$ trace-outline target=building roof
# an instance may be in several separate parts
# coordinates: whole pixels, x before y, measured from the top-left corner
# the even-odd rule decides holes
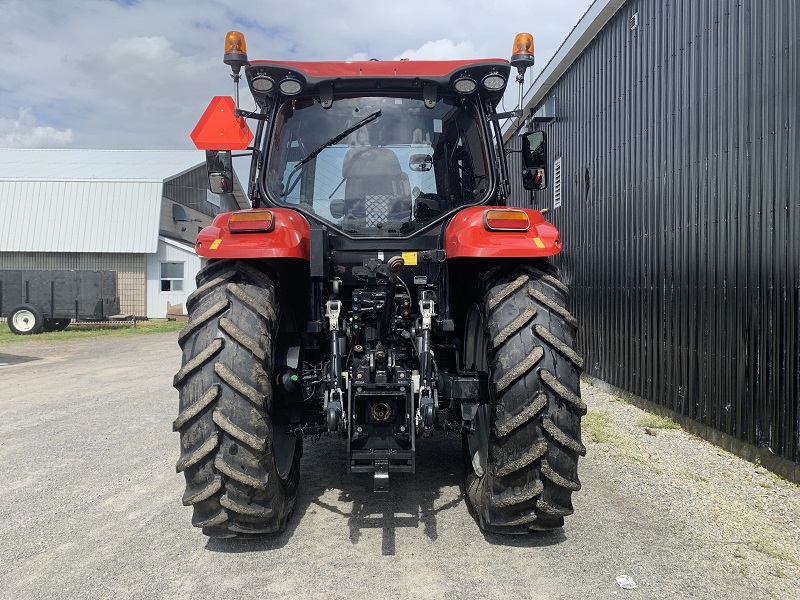
[[[99,252],[152,253],[157,251],[159,224],[164,182],[205,164],[204,154],[200,151],[38,150],[0,149],[0,252]]]
[[[203,151],[111,150],[39,149],[10,149],[0,148],[0,181],[9,179],[16,180],[32,179],[40,181],[46,180],[73,181],[85,180],[144,181],[162,181],[170,179],[204,163],[206,158]]]
[[[550,60],[525,93],[523,99],[523,113],[528,114],[531,109],[535,109],[553,86],[562,76],[605,25],[621,7],[625,4],[626,0],[595,0],[575,26]],[[513,134],[517,123],[516,119],[508,119],[503,126],[503,136],[506,140]]]

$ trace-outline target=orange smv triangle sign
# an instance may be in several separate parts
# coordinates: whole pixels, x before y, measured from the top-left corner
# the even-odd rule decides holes
[[[233,99],[228,96],[215,96],[210,103],[198,122],[191,134],[191,138],[199,150],[243,150],[248,147],[254,136],[243,118],[235,116],[235,107]]]

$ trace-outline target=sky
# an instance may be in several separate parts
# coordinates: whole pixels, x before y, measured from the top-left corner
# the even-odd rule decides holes
[[[591,4],[593,0],[539,0],[479,2],[474,0],[328,0],[239,1],[217,0],[0,0],[0,148],[194,149],[189,135],[213,95],[234,95],[230,69],[222,61],[225,33],[235,29],[245,34],[249,59],[291,60],[436,59],[509,58],[515,34],[526,30],[534,35],[536,63],[529,71],[524,86],[529,86]],[[505,110],[513,110],[517,95],[514,83],[505,100]],[[247,86],[241,86],[242,104],[246,109]]]

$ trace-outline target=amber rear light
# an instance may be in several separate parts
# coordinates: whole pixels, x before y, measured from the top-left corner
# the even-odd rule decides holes
[[[528,215],[524,211],[518,210],[487,210],[484,214],[484,225],[487,230],[496,231],[527,231],[530,226]]]
[[[231,233],[246,232],[270,232],[274,227],[274,214],[268,210],[252,210],[245,212],[239,212],[231,214],[228,221],[228,228]]]

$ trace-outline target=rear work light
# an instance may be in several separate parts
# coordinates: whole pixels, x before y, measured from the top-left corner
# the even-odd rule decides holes
[[[455,90],[460,93],[465,94],[469,94],[475,91],[477,87],[477,83],[473,80],[467,76],[463,76],[455,81],[453,85]]]
[[[269,93],[273,91],[274,87],[274,80],[266,75],[257,75],[253,77],[250,85],[254,91],[262,93]]]
[[[274,226],[274,214],[268,210],[253,210],[245,212],[239,212],[231,214],[228,221],[228,228],[231,233],[246,232],[268,232],[273,230]]]
[[[296,79],[290,78],[285,79],[279,84],[279,88],[282,93],[286,95],[295,95],[301,92],[303,88],[301,82]]]
[[[506,80],[501,76],[497,74],[493,73],[486,76],[482,81],[483,85],[487,90],[494,91],[501,90],[505,86]]]
[[[486,229],[492,231],[527,231],[530,226],[528,215],[524,211],[518,210],[487,210],[484,214],[484,224]]]

